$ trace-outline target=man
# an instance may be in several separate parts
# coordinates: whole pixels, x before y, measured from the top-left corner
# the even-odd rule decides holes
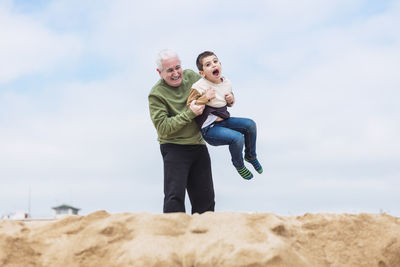
[[[208,211],[214,211],[215,202],[210,159],[207,148],[197,125],[193,119],[198,115],[202,114],[205,105],[195,105],[193,100],[188,109],[186,103],[192,84],[202,77],[191,70],[182,70],[180,59],[174,51],[164,50],[158,54],[157,63],[157,71],[161,78],[152,88],[148,98],[149,102],[150,115],[157,132],[164,165],[164,204],[163,209],[164,213],[175,212],[185,212],[185,193],[187,189],[192,208],[192,213],[202,213]]]

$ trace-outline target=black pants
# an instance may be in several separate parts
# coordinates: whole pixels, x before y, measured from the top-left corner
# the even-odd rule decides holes
[[[206,145],[188,145],[166,144],[161,144],[160,148],[164,164],[164,202],[163,213],[176,212],[185,212],[185,192],[187,189],[192,208],[192,213],[202,213],[208,211],[214,211],[215,202],[210,158]]]

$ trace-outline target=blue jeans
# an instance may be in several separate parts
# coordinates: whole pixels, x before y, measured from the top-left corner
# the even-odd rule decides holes
[[[236,168],[240,168],[244,167],[243,156],[243,146],[245,146],[245,158],[251,160],[256,159],[256,137],[257,135],[256,124],[253,120],[246,118],[231,117],[227,119],[219,122],[216,122],[202,129],[201,132],[204,139],[207,143],[214,146],[229,145],[229,149],[231,154],[232,162]]]

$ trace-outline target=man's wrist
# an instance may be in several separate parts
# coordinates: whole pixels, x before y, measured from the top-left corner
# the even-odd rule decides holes
[[[186,113],[189,119],[193,119],[197,116],[195,112],[189,108],[187,112]]]

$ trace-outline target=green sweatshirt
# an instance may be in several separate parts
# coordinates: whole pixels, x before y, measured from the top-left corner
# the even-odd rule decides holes
[[[193,118],[197,117],[186,105],[187,100],[192,84],[201,78],[200,75],[191,70],[184,70],[183,72],[181,85],[177,87],[170,86],[161,78],[152,89],[148,97],[149,102],[150,116],[158,134],[158,141],[162,144],[169,143],[187,145],[205,144],[198,127]]]

